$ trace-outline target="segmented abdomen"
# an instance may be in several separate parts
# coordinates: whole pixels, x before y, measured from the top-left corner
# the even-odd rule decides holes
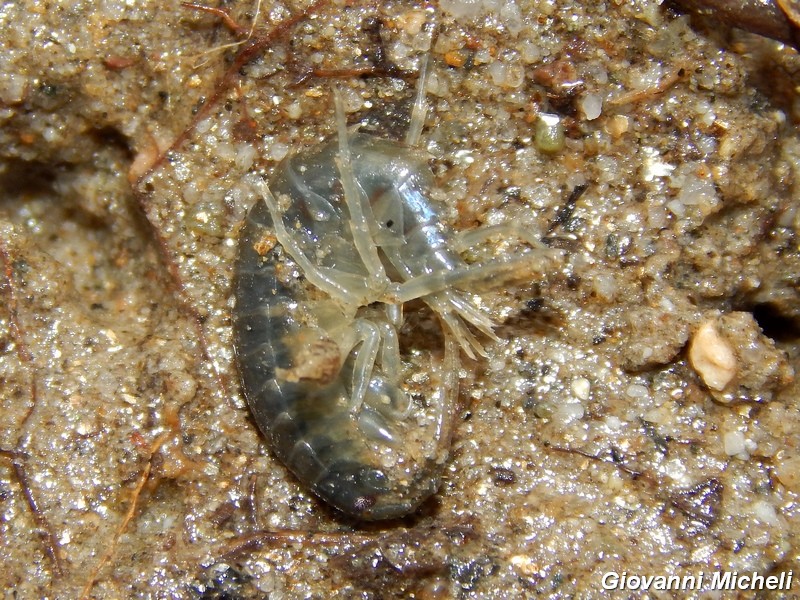
[[[408,459],[403,467],[407,476],[400,482],[389,477],[376,449],[381,446],[368,439],[349,409],[351,365],[342,363],[337,342],[328,338],[314,322],[317,314],[337,312],[337,305],[312,287],[299,275],[297,267],[274,238],[271,215],[263,201],[259,201],[250,211],[240,236],[234,316],[234,330],[238,364],[245,394],[255,419],[279,459],[320,497],[343,512],[363,519],[379,519],[405,515],[436,490],[441,463],[432,457],[415,464]],[[354,316],[341,314],[342,323]]]

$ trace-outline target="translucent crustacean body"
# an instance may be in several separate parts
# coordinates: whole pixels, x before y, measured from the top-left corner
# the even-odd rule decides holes
[[[471,295],[455,288],[469,282],[502,283],[533,255],[478,265],[466,265],[456,250],[488,236],[491,229],[457,240],[440,221],[442,210],[430,197],[434,179],[423,153],[415,149],[424,121],[424,63],[406,144],[348,131],[337,93],[337,139],[285,159],[268,182],[255,177],[254,185],[262,197],[250,211],[240,235],[234,320],[237,357],[245,395],[256,421],[281,461],[317,495],[347,515],[370,520],[403,517],[436,491],[449,446],[455,410],[459,345],[471,356],[484,350],[464,322],[493,338],[492,322],[470,302]],[[402,303],[417,298],[425,302],[443,323],[443,349],[425,364],[412,365],[401,357],[398,331],[402,323]],[[426,392],[412,396],[409,378],[425,382]]]

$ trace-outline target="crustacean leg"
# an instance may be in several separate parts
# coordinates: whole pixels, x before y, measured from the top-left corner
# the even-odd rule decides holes
[[[368,286],[377,292],[387,289],[390,283],[378,253],[378,248],[370,233],[376,229],[368,200],[356,182],[352,168],[346,121],[342,99],[338,88],[334,88],[334,94],[339,152],[336,161],[339,172],[344,193],[344,198],[350,217],[349,222],[354,244],[368,273]]]
[[[356,306],[364,305],[369,295],[369,289],[363,276],[333,268],[315,264],[306,256],[299,244],[289,232],[283,220],[283,211],[280,207],[278,201],[272,193],[267,183],[260,178],[256,178],[252,183],[260,193],[271,214],[276,237],[280,243],[303,271],[305,277],[317,288],[340,301],[343,305]]]

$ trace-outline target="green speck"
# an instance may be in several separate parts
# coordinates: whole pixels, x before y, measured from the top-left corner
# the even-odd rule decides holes
[[[535,142],[536,146],[540,151],[548,153],[555,153],[560,151],[564,148],[565,138],[564,129],[561,120],[557,115],[546,113],[541,113],[535,127]]]

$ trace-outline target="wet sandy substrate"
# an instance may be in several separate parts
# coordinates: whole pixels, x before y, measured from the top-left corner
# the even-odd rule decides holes
[[[605,572],[682,576],[721,570],[798,573],[800,438],[797,385],[798,227],[797,55],[760,39],[689,21],[646,1],[592,10],[574,1],[498,5],[449,2],[429,11],[411,3],[388,3],[381,8],[329,6],[270,46],[180,148],[132,193],[130,180],[185,129],[201,99],[210,95],[231,54],[207,51],[234,40],[210,15],[152,3],[7,4],[0,9],[4,47],[0,53],[2,326],[0,353],[0,505],[4,587],[34,597],[258,597],[270,591],[292,597],[425,597],[614,596],[599,586]],[[318,504],[271,456],[246,411],[232,362],[230,281],[238,224],[256,197],[241,175],[260,169],[268,172],[288,151],[315,143],[335,131],[329,82],[313,80],[290,86],[310,64],[326,69],[369,64],[377,40],[365,25],[384,16],[383,43],[390,61],[414,73],[421,55],[430,51],[429,113],[423,138],[453,231],[514,220],[566,252],[551,273],[481,296],[481,306],[500,324],[486,360],[462,360],[459,421],[442,491],[419,515],[399,523],[361,528]],[[414,78],[341,79],[350,118],[388,136],[403,136]],[[260,530],[355,533],[337,538],[283,539],[224,561],[227,545]],[[557,115],[566,138],[551,149],[537,128],[542,113]],[[512,253],[517,242],[475,249],[474,260]],[[288,15],[283,8],[260,7],[265,28]],[[236,6],[234,18],[249,24],[253,5]],[[426,21],[438,25],[433,42]]]

